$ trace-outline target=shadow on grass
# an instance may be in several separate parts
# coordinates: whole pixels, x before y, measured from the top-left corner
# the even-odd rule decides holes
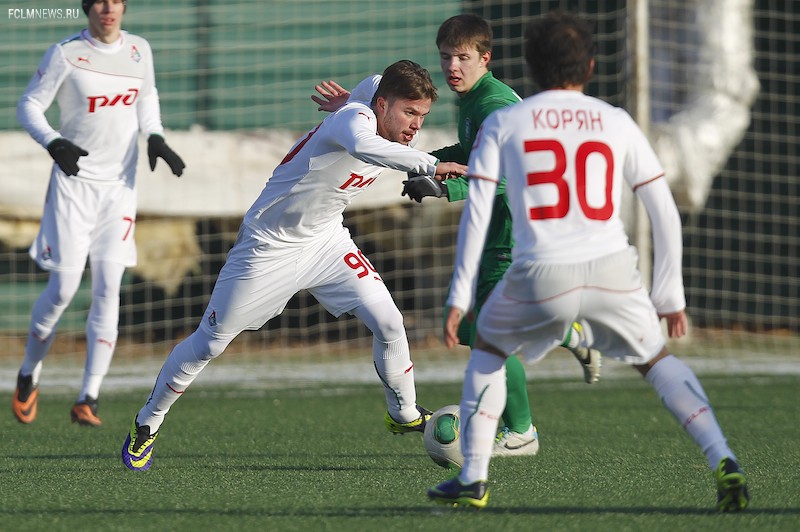
[[[360,508],[314,509],[305,508],[293,510],[289,509],[265,508],[258,509],[182,508],[178,509],[168,508],[146,509],[139,505],[134,509],[93,509],[89,508],[51,509],[34,508],[28,509],[12,509],[0,507],[0,515],[15,517],[51,515],[55,516],[106,515],[134,515],[138,517],[150,515],[177,515],[186,514],[192,516],[212,515],[216,517],[301,517],[309,518],[362,517],[372,517],[376,518],[458,514],[463,515],[473,514],[477,515],[560,516],[578,515],[589,516],[635,515],[642,516],[662,515],[667,516],[707,516],[718,515],[722,518],[750,518],[760,516],[793,516],[800,515],[800,508],[771,508],[749,509],[742,513],[730,514],[719,514],[715,509],[704,509],[693,507],[602,507],[564,506],[542,507],[490,507],[479,510],[471,508],[449,508],[441,506],[423,507],[399,507],[395,506]]]

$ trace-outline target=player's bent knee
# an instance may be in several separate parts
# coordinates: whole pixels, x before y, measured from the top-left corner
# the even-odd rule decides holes
[[[210,334],[199,327],[188,339],[191,343],[193,352],[198,360],[210,360],[217,357],[223,353],[234,337],[218,337]]]
[[[368,327],[376,340],[386,343],[391,343],[397,341],[405,336],[405,331],[403,319],[403,315],[395,305],[383,301],[377,304],[365,305],[357,308],[352,313]]]
[[[52,306],[63,307],[69,304],[79,289],[82,276],[82,272],[51,272],[49,278],[45,291],[45,295]]]

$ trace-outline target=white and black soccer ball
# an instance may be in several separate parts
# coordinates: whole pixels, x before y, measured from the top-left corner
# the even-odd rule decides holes
[[[463,465],[464,459],[461,451],[460,428],[461,430],[460,410],[459,405],[448,405],[434,412],[426,424],[424,432],[424,445],[428,454],[435,463],[441,467],[449,469],[460,469]]]

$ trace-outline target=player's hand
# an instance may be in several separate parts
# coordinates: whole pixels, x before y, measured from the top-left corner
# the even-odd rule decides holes
[[[450,349],[459,344],[458,329],[464,315],[464,314],[460,309],[450,306],[446,306],[446,317],[444,327],[444,339],[446,347]]]
[[[409,171],[407,180],[403,182],[404,187],[402,191],[401,196],[409,195],[409,199],[421,203],[423,197],[429,196],[439,198],[443,196],[446,198],[448,197],[447,187],[442,180],[438,180],[426,175],[416,174]]]
[[[64,138],[57,138],[48,144],[47,149],[52,158],[59,166],[66,175],[71,176],[77,175],[79,170],[78,161],[80,157],[88,155],[88,152]]]
[[[688,321],[684,310],[682,310],[674,313],[664,314],[658,314],[659,318],[665,318],[667,321],[667,330],[670,338],[679,338],[684,336],[688,330]]]
[[[447,179],[455,177],[459,177],[467,174],[468,167],[465,165],[453,162],[439,162],[436,168],[435,175],[441,179]]]
[[[324,81],[314,87],[315,89],[323,98],[312,94],[311,99],[319,105],[318,111],[334,112],[343,106],[347,101],[351,93],[334,81],[329,81]]]
[[[151,171],[155,169],[156,163],[158,157],[162,158],[169,166],[174,175],[180,177],[185,167],[185,163],[166,143],[163,137],[156,134],[151,134],[148,139],[148,155]]]

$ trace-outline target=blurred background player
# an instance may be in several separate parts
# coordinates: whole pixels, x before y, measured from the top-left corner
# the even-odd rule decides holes
[[[126,6],[124,0],[83,1],[82,6],[88,18],[88,27],[49,48],[16,107],[19,122],[54,160],[39,233],[29,252],[40,268],[50,271],[47,286],[34,304],[28,338],[12,404],[13,415],[22,423],[32,423],[37,416],[38,384],[42,365],[55,336],[58,321],[79,287],[88,256],[90,260],[92,299],[86,325],[87,356],[81,390],[71,412],[71,420],[82,425],[101,425],[97,410],[101,384],[110,366],[118,333],[120,285],[125,268],[137,264],[134,237],[136,210],[135,177],[139,131],[148,137],[148,157],[153,170],[158,156],[164,159],[177,177],[183,172],[184,162],[165,144],[151,49],[146,39],[120,30]],[[55,100],[60,110],[59,130],[52,129],[44,114]]]
[[[634,366],[655,389],[661,400],[704,453],[717,485],[719,511],[743,511],[749,500],[745,477],[719,426],[704,391],[693,370],[668,352],[659,321],[666,318],[669,337],[683,337],[687,329],[682,271],[682,238],[679,214],[658,159],[643,133],[626,112],[582,93],[594,70],[594,44],[589,24],[573,15],[556,12],[533,20],[526,29],[525,58],[535,82],[543,91],[510,108],[495,112],[483,124],[469,161],[469,194],[459,229],[456,261],[446,315],[445,340],[450,349],[458,343],[458,324],[473,305],[472,287],[479,268],[497,186],[504,176],[511,206],[515,244],[511,266],[487,300],[477,323],[478,335],[466,371],[460,406],[464,465],[459,475],[427,491],[436,502],[484,507],[488,501],[487,481],[496,422],[503,410],[506,396],[505,357],[518,352],[534,362],[559,343],[574,320],[585,320],[591,325],[596,346],[605,354]],[[654,254],[653,290],[648,295],[637,268],[637,252],[629,243],[618,211],[625,180],[645,206],[652,223]]]
[[[439,28],[436,39],[442,72],[449,88],[458,95],[458,127],[459,143],[433,151],[432,155],[442,160],[451,160],[466,164],[477,132],[486,117],[494,111],[519,102],[520,98],[511,88],[493,76],[487,67],[491,58],[492,32],[489,22],[475,14],[460,14],[447,19]],[[475,337],[475,319],[489,294],[510,265],[513,242],[510,212],[504,184],[498,186],[487,239],[483,250],[477,284],[476,302],[470,319],[463,320],[459,330],[459,344],[472,347]],[[501,426],[497,434],[494,454],[500,456],[536,455],[539,448],[538,433],[533,425],[524,366],[516,356],[508,356],[506,363],[506,370],[508,395]],[[467,197],[468,179],[464,176],[439,181],[410,177],[401,193],[420,203],[423,197],[443,197],[452,202],[463,200]],[[586,382],[593,383],[599,379],[601,357],[598,351],[586,347],[581,326],[576,322],[568,331],[562,346],[570,350],[581,364]],[[330,110],[343,103],[342,97],[347,91],[331,80],[316,87],[322,98],[311,96],[322,110]]]
[[[270,319],[280,314],[289,300],[301,289],[307,289],[332,315],[353,314],[373,333],[373,364],[384,388],[388,410],[383,418],[388,431],[398,434],[423,431],[431,412],[417,405],[413,368],[402,316],[377,271],[354,242],[342,219],[345,208],[387,168],[433,176],[466,173],[466,165],[445,162],[408,146],[414,139],[438,94],[427,70],[410,61],[395,62],[385,70],[371,102],[353,101],[329,116],[297,142],[274,171],[261,194],[245,215],[238,237],[219,275],[198,329],[173,349],[160,371],[149,399],[135,417],[121,453],[124,465],[134,471],[151,467],[153,444],[167,412],[208,363],[223,352],[229,343],[245,329],[258,329]],[[371,77],[362,82],[371,88],[375,77]]]

